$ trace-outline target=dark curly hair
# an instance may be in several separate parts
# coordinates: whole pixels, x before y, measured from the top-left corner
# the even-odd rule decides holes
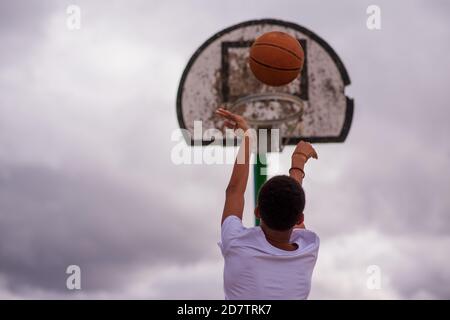
[[[305,194],[303,188],[297,181],[290,177],[285,175],[271,177],[261,188],[258,197],[258,204],[260,216],[266,225],[273,230],[284,231],[289,229],[296,224],[305,207]]]

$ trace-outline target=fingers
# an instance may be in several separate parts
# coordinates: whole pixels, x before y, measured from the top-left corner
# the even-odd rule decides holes
[[[235,123],[228,120],[225,120],[224,122],[224,126],[230,129],[235,129],[236,125]]]
[[[227,114],[231,114],[231,112],[223,107],[220,107],[216,110],[219,112]]]
[[[217,114],[227,119],[234,121],[236,120],[236,115],[227,110],[223,108],[219,108],[214,112]]]
[[[220,107],[215,111],[215,115],[216,114],[224,118],[226,118],[225,119],[222,126],[222,131],[226,128],[232,129],[234,130],[236,126],[236,123],[233,118],[233,114],[227,110],[222,107]]]
[[[312,153],[311,151],[311,155],[314,159],[318,159],[318,156],[316,151],[312,145],[310,144],[308,145],[310,146]]]
[[[302,140],[297,145],[295,152],[299,152],[305,154],[306,157],[307,155],[307,159],[311,158],[318,159],[318,156],[316,151],[313,146],[309,143]]]

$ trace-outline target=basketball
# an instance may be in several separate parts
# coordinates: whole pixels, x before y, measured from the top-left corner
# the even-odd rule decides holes
[[[257,79],[265,84],[272,86],[280,86],[285,85],[297,78],[302,69],[304,61],[304,52],[298,40],[284,32],[275,31],[266,33],[258,37],[251,46],[249,61],[250,68]]]

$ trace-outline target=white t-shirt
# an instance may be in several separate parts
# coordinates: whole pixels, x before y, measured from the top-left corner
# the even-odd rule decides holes
[[[236,216],[232,215],[226,218],[222,225],[220,246],[224,260],[224,285],[225,299],[237,300],[252,299],[306,299],[310,293],[312,273],[317,259],[320,240],[314,232],[304,229],[294,229],[291,236],[291,242],[295,242],[299,247],[293,251],[287,251],[274,247],[267,241],[261,227],[246,228],[242,225],[242,221]]]

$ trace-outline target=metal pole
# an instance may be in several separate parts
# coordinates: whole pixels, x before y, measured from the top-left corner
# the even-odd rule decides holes
[[[267,161],[266,154],[261,154],[257,153],[256,156],[256,162],[253,166],[254,176],[254,196],[255,208],[257,204],[257,202],[258,194],[261,187],[266,181],[267,177],[266,172],[267,174]],[[255,217],[255,226],[258,226],[260,223],[259,219]]]

